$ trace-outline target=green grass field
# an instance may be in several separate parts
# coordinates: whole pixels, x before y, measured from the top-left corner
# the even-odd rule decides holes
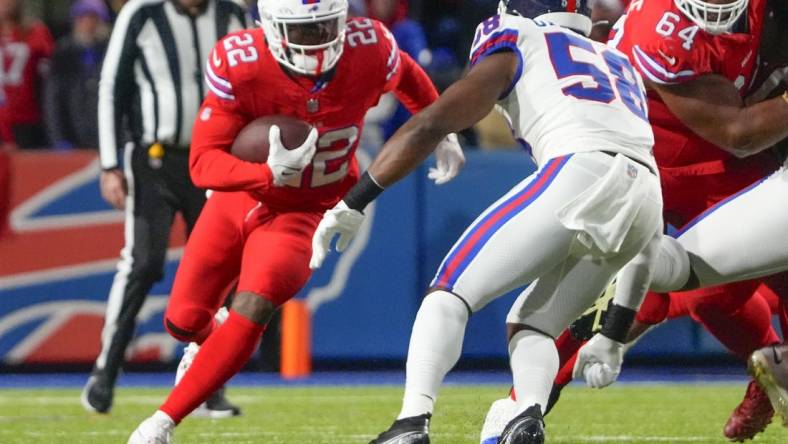
[[[576,385],[565,391],[557,408],[548,418],[548,443],[725,443],[721,431],[724,421],[743,393],[744,385],[712,385],[696,387],[688,385],[661,385],[657,386],[619,386],[596,392]],[[379,387],[251,388],[232,388],[229,392],[231,399],[244,406],[244,417],[223,420],[188,419],[179,427],[175,436],[178,444],[273,443],[365,443],[388,425],[398,411],[401,387]],[[167,392],[163,389],[119,389],[113,413],[108,416],[87,415],[78,404],[79,390],[10,390],[0,390],[0,443],[43,443],[54,444],[125,443],[129,434],[139,422],[152,412]],[[477,443],[479,430],[489,403],[505,392],[505,387],[481,386],[449,386],[442,390],[432,428],[432,442],[440,444]],[[776,421],[754,443],[788,444],[788,431]]]

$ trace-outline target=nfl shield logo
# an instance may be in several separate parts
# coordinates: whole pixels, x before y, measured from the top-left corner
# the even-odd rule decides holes
[[[302,0],[302,4],[307,5],[315,4],[319,3],[320,0]]]

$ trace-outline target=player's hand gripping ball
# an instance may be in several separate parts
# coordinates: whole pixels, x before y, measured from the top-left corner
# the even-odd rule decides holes
[[[231,148],[231,153],[236,157],[243,160],[260,163],[266,162],[269,156],[270,147],[269,138],[271,127],[275,126],[279,127],[281,144],[288,149],[300,147],[306,140],[313,127],[308,123],[289,116],[277,115],[260,117],[250,122],[239,132]]]
[[[238,135],[231,148],[231,153],[240,159],[254,162],[267,163],[272,172],[274,185],[281,186],[288,184],[298,186],[298,175],[312,160],[316,151],[316,145],[318,137],[318,131],[307,123],[291,117],[274,115],[258,118],[247,125]]]

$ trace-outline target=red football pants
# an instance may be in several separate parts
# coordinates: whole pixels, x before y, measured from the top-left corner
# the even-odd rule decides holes
[[[276,212],[244,192],[214,192],[207,202],[188,240],[175,280],[165,316],[165,322],[171,334],[179,339],[185,340],[183,332],[196,334],[209,327],[216,312],[221,306],[229,287],[238,279],[237,292],[253,292],[278,306],[290,299],[304,286],[311,274],[309,267],[312,236],[323,214],[318,212]]]

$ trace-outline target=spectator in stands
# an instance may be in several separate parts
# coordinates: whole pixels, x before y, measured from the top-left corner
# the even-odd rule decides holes
[[[408,0],[367,0],[367,11],[370,17],[381,21],[390,29],[400,48],[407,53],[422,66],[428,66],[431,60],[431,55],[424,30],[419,22],[408,18]]]
[[[54,42],[48,30],[43,23],[31,19],[23,15],[21,0],[0,0],[0,65],[3,69],[0,78],[0,137],[5,142],[13,143],[22,148],[46,147],[47,142],[42,123],[40,104],[39,105],[42,80],[45,75],[49,58],[54,50]]]
[[[72,32],[58,42],[52,59],[51,70],[46,82],[44,102],[44,110],[49,138],[54,147],[61,149],[78,148],[98,148],[97,113],[86,111],[98,108],[98,85],[101,69],[101,64],[107,47],[108,37],[109,10],[103,0],[78,0],[71,6]]]

